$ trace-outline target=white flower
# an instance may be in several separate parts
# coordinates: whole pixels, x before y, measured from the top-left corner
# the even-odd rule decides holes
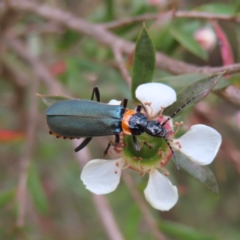
[[[133,159],[123,155],[120,159],[112,160],[96,159],[91,161],[86,164],[82,171],[81,178],[87,189],[96,194],[106,194],[115,190],[119,184],[122,170],[126,165],[131,168],[140,172],[149,173],[149,178],[147,186],[144,192],[147,201],[155,208],[162,211],[166,211],[172,208],[176,203],[178,199],[178,194],[176,186],[172,185],[168,177],[161,173],[163,164],[162,163],[162,159],[150,164],[141,165]],[[177,139],[174,139],[171,144],[174,149],[180,151],[190,160],[200,165],[210,164],[214,159],[219,149],[221,142],[221,135],[214,129],[205,125],[198,124],[191,127],[184,135]],[[176,94],[174,90],[164,84],[154,83],[147,83],[139,86],[136,91],[136,96],[143,104],[151,102],[145,106],[149,118],[155,117],[159,114],[161,107],[166,107],[176,101]],[[172,156],[165,154],[165,162]]]
[[[181,152],[194,162],[200,165],[206,165],[211,163],[214,159],[218,151],[221,144],[222,138],[221,140],[221,135],[214,129],[205,125],[199,124],[196,125],[193,125],[185,134],[178,139],[174,140],[175,142],[179,142],[181,146],[182,147],[178,150]]]
[[[177,98],[175,90],[168,86],[164,84],[160,83],[147,83],[139,86],[136,90],[136,98],[140,100],[144,106],[147,113],[148,117],[152,118],[158,116],[159,112],[161,111],[161,107],[166,107],[170,105],[175,102]],[[145,103],[151,103],[150,106]]]

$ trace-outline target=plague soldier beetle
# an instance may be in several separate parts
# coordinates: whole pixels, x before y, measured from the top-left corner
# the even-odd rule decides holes
[[[120,105],[111,105],[100,102],[100,94],[98,89],[96,86],[93,90],[91,100],[73,99],[59,101],[51,106],[46,111],[46,118],[50,131],[48,132],[58,138],[71,139],[83,137],[86,139],[75,149],[76,152],[82,149],[91,141],[92,137],[102,136],[115,135],[115,146],[118,144],[120,139],[119,134],[122,132],[128,135],[132,135],[135,150],[138,151],[140,150],[138,145],[136,136],[145,133],[153,137],[164,138],[174,158],[174,162],[178,168],[174,152],[168,138],[169,135],[167,129],[163,126],[183,108],[191,102],[194,98],[189,100],[179,108],[169,117],[162,123],[158,121],[149,121],[145,113],[141,113],[142,105],[137,106],[136,110],[127,109],[127,99],[123,100]],[[106,155],[112,143],[110,141],[104,153]],[[93,101],[95,95],[97,100],[98,101]]]

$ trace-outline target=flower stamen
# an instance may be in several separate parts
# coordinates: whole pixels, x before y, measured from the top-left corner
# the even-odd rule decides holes
[[[164,152],[161,148],[159,148],[157,154],[159,157],[164,157],[165,153]]]
[[[159,170],[166,176],[169,176],[170,175],[169,171],[165,170],[163,167]]]
[[[165,160],[161,160],[160,163],[161,166],[164,166],[165,164]]]
[[[164,159],[160,161],[160,165],[162,169],[167,163],[168,163],[172,156],[172,155],[171,151],[165,158],[164,156]]]
[[[161,109],[159,113],[159,117],[162,118],[163,118],[163,112],[165,109],[165,107],[163,106],[160,107]]]
[[[181,142],[175,142],[175,146],[176,144],[178,148],[181,149],[182,147],[180,143]]]
[[[171,174],[167,171],[165,171],[164,175],[167,176],[169,176]]]
[[[129,166],[131,165],[127,164],[126,165],[122,167],[122,169],[126,169],[130,167]]]
[[[183,121],[179,122],[176,122],[174,123],[174,127],[178,127],[177,128],[174,132],[174,135],[177,134],[177,133],[182,125],[183,125]]]
[[[151,112],[150,116],[153,115],[153,108],[151,107],[152,103],[150,102],[144,102],[144,105],[149,106],[150,110],[151,108]]]
[[[140,177],[141,177],[145,176],[146,172],[147,171],[140,171],[142,172],[138,172]]]

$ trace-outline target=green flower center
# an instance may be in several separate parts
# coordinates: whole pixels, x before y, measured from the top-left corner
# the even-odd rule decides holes
[[[149,172],[153,169],[160,168],[165,165],[171,156],[171,153],[167,145],[165,140],[162,138],[155,138],[145,134],[142,135],[137,137],[139,147],[141,148],[139,152],[135,150],[132,138],[132,136],[125,136],[124,140],[125,146],[123,149],[122,156],[123,158],[126,162],[129,167],[137,171],[142,172]]]

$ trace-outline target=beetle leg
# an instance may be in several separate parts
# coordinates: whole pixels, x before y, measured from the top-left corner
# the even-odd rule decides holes
[[[109,149],[111,145],[114,146],[115,144],[111,141],[110,140],[106,149],[103,153],[104,158],[108,153]]]
[[[98,87],[94,87],[93,90],[91,98],[92,101],[94,97],[95,95],[98,103],[99,101],[100,103],[100,93]]]
[[[132,136],[133,139],[134,147],[136,151],[140,151],[137,141],[137,139],[135,135]]]
[[[103,153],[104,158],[108,153],[109,149],[112,144],[110,142],[112,141],[109,142],[107,147]]]
[[[150,144],[145,141],[141,141],[139,147],[140,151],[143,146],[144,145],[145,145],[150,149],[152,149],[150,150],[154,149],[153,145]]]
[[[120,105],[123,106],[124,109],[128,108],[127,107],[128,99],[123,99]]]
[[[142,105],[138,105],[136,109],[136,112],[140,113],[143,106]]]
[[[83,142],[76,148],[75,147],[75,152],[77,152],[84,148],[92,139],[93,138],[85,138]]]
[[[120,141],[120,137],[119,134],[116,134],[115,137],[115,141],[114,145],[117,146],[118,145]]]
[[[111,145],[113,146],[117,146],[118,145],[120,141],[120,137],[119,134],[116,134],[115,137],[115,142],[114,143],[111,141],[110,140],[106,149],[103,153],[103,154],[105,157],[108,153],[109,149]]]

